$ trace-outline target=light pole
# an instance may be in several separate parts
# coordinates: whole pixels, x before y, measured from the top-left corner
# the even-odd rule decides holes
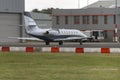
[[[89,0],[87,0],[87,7],[89,3]]]
[[[117,8],[117,0],[115,0],[115,8]]]
[[[80,8],[80,0],[78,0],[78,8]]]
[[[88,9],[89,1],[89,0],[87,0],[87,7]]]
[[[115,15],[116,19],[115,28],[115,42],[119,42],[119,41],[118,38],[119,40],[118,33],[118,29],[117,16],[117,0],[115,0]]]

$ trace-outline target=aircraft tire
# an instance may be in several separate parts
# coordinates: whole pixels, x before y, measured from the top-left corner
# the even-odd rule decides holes
[[[82,45],[82,41],[80,41],[80,45]]]
[[[59,45],[63,45],[63,41],[61,41],[60,40]]]
[[[50,45],[50,42],[46,42],[46,45]]]

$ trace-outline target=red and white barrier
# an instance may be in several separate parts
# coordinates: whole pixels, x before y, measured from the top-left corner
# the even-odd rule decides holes
[[[95,52],[96,53],[100,53],[101,52],[101,48],[85,48],[84,51],[86,53],[90,53],[88,52],[94,53]]]
[[[3,46],[1,49],[2,52],[10,52],[10,47],[6,46]]]
[[[3,52],[18,52],[16,51],[23,52],[35,52],[34,47],[12,47],[2,46],[4,47],[0,47],[0,51]]]
[[[14,47],[2,46],[4,47],[0,47],[0,51],[3,52],[19,52],[17,51],[22,52],[37,52],[37,51],[41,52],[45,52],[58,53],[63,53],[61,52],[68,53],[74,53],[78,54],[91,53],[100,53],[105,54],[116,53],[120,53],[120,48],[79,48],[65,47],[44,47],[40,48],[36,47]],[[41,50],[38,50],[39,49]]]
[[[25,52],[26,47],[10,47],[10,51],[15,52],[13,51],[17,52],[18,51]]]
[[[51,52],[51,47],[45,47],[41,48],[41,51],[44,52]]]
[[[42,52],[46,52],[59,53],[65,52],[68,53],[75,53],[79,54],[90,53],[100,53],[105,54],[116,53],[120,53],[120,48],[74,48],[60,47],[61,48],[57,47],[43,47],[41,51]]]
[[[73,48],[61,47],[60,50],[60,52],[64,52],[71,53],[75,53],[75,48]]]

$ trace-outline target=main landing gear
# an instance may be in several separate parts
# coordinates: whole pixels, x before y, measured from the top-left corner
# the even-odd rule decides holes
[[[47,40],[46,45],[50,45],[50,41],[49,43]]]
[[[63,41],[61,41],[60,40],[59,45],[63,45]]]
[[[82,41],[82,40],[79,41],[80,43],[81,46],[83,44]]]

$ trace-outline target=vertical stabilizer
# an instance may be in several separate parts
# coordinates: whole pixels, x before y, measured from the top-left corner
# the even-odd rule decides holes
[[[27,33],[29,33],[38,28],[38,27],[34,19],[33,20],[30,14],[31,13],[26,12],[24,14],[25,27]]]

